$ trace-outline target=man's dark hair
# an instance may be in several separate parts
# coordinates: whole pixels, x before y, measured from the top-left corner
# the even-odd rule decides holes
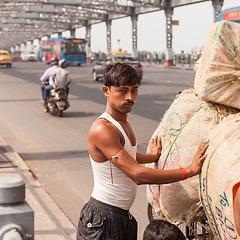
[[[184,235],[180,229],[175,225],[165,220],[154,220],[149,223],[144,232],[143,239],[144,240],[184,240],[186,239]]]
[[[139,78],[135,69],[129,65],[124,63],[116,63],[114,64],[110,64],[106,66],[103,72],[103,83],[104,85],[109,87],[112,86],[132,86],[138,84],[140,85],[141,84],[141,80]]]

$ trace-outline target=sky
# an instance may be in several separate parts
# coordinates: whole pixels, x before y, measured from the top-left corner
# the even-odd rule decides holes
[[[179,26],[173,26],[173,52],[178,53],[182,50],[186,53],[191,53],[195,49],[203,49],[210,27],[214,22],[212,1],[204,2],[176,8],[174,8],[173,16],[172,20],[179,20]],[[151,12],[153,13],[142,14],[138,16],[138,50],[140,51],[161,52],[166,50],[166,24],[164,11]],[[111,29],[112,33],[112,51],[116,51],[120,48],[129,52],[132,53],[132,48],[131,19],[128,17],[123,19],[113,20]],[[107,51],[106,36],[106,27],[105,23],[101,23],[92,25],[91,34],[91,48],[94,53],[100,51],[105,52]],[[232,7],[240,6],[240,0],[224,0],[222,10]],[[81,28],[76,30],[76,37],[85,38],[85,28]],[[65,36],[68,36],[69,32],[64,32]]]

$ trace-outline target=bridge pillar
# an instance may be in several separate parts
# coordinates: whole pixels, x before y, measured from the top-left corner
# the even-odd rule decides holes
[[[87,41],[87,47],[86,51],[87,55],[87,59],[88,61],[91,51],[91,26],[88,22],[87,20],[86,22],[86,26],[85,24],[86,31],[86,35],[85,37]]]
[[[212,4],[214,9],[214,22],[216,22],[218,16],[221,11],[223,4],[223,0],[212,0]]]
[[[138,15],[135,14],[135,10],[133,7],[133,14],[131,15],[132,25],[132,46],[133,56],[134,58],[138,58],[138,54],[137,41],[137,27]]]
[[[33,50],[34,50],[34,44],[33,40],[29,42],[31,43],[28,45],[30,45],[30,49]]]
[[[70,33],[70,37],[73,38],[75,38],[75,29],[71,29],[73,28],[69,29]]]
[[[107,30],[106,28],[107,34],[107,52],[111,52],[111,22],[112,24],[111,20],[107,20],[106,22],[106,26]]]
[[[167,44],[166,53],[166,57],[165,64],[166,66],[170,66],[174,65],[173,61],[172,46],[172,22],[173,8],[169,6],[166,6],[164,10],[165,11],[166,21],[166,46]]]

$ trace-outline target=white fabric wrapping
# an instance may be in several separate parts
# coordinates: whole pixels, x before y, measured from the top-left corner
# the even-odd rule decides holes
[[[240,43],[240,24],[226,21],[221,21],[212,25],[209,32],[199,67],[197,71],[194,83],[194,87],[201,98],[205,100],[234,107],[240,109],[240,78],[239,80],[240,72],[240,53],[239,49]]]
[[[213,104],[203,101],[198,97],[193,89],[189,89],[180,94],[174,101],[168,110],[166,111],[160,124],[153,134],[152,138],[157,135],[161,137],[163,146],[162,154],[157,165],[155,163],[147,165],[149,168],[174,169],[181,167],[187,167],[192,161],[194,155],[203,140],[207,138],[212,129],[226,116],[230,113],[236,111],[230,108],[226,109],[216,104]],[[201,206],[199,195],[199,175],[186,180],[171,184],[157,185],[147,185],[147,196],[148,200],[153,206],[156,213],[161,216],[163,215],[170,221],[176,223],[187,222],[192,221]]]
[[[217,239],[222,240],[228,239],[229,240],[237,239],[237,236],[234,227],[232,199],[232,188],[236,183],[240,181],[240,113],[234,116],[230,116],[223,120],[209,135],[210,144],[207,152],[208,156],[204,163],[201,175],[200,187],[201,199],[210,226]]]

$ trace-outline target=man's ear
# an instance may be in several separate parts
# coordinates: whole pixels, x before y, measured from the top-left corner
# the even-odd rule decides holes
[[[108,97],[108,96],[110,92],[110,88],[107,86],[103,86],[103,88],[102,89],[105,96]]]

